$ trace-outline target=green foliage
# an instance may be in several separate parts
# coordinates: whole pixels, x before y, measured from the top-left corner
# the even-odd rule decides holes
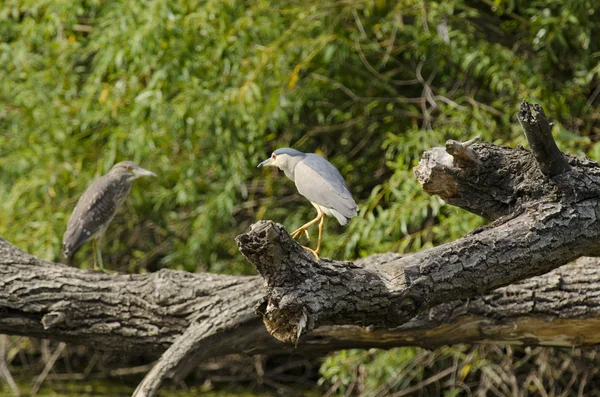
[[[538,100],[557,121],[563,141],[571,141],[565,127],[580,137],[580,150],[597,153],[594,137],[598,117],[589,117],[591,88],[600,73],[593,9],[577,2],[566,8],[562,2],[495,2],[492,6],[468,2],[365,1],[353,4],[312,2],[279,3],[266,1],[245,7],[234,1],[75,1],[11,1],[1,7],[0,84],[1,215],[0,235],[36,255],[57,261],[67,217],[84,188],[118,161],[131,158],[161,175],[157,180],[139,182],[128,205],[110,229],[105,249],[114,268],[133,271],[163,267],[238,273],[250,272],[232,240],[257,218],[271,218],[293,229],[315,213],[280,173],[256,170],[255,165],[277,147],[292,145],[300,150],[321,152],[342,170],[358,201],[362,211],[346,230],[329,220],[323,253],[349,259],[381,251],[413,251],[455,238],[482,222],[476,218],[423,194],[411,172],[423,151],[450,138],[465,140],[478,134],[488,141],[517,143],[523,140],[512,116],[522,98]],[[90,248],[85,246],[78,262],[86,264]],[[447,31],[447,44],[438,30]]]
[[[453,397],[457,396],[518,395],[522,396],[555,395],[586,395],[598,391],[599,379],[594,363],[597,359],[597,351],[565,348],[523,347],[489,345],[469,346],[460,345],[452,347],[443,347],[431,351],[410,347],[381,352],[375,351],[351,350],[330,356],[320,368],[322,377],[319,383],[328,388],[327,395],[357,395],[365,397],[402,396],[416,395]]]
[[[428,374],[456,362],[460,362],[460,368],[457,364],[454,370],[457,373],[470,371],[474,364],[477,366],[486,363],[468,355],[460,349],[448,348],[433,353],[417,348],[402,348],[384,352],[357,350],[348,350],[329,357],[323,364],[320,369],[322,375],[321,384],[326,380],[340,394],[348,393],[350,388],[359,395],[367,397],[388,395],[393,391],[405,390],[413,384],[427,379]],[[356,384],[358,379],[361,384]]]
[[[252,271],[239,254],[233,238],[257,219],[274,219],[292,230],[315,215],[312,207],[280,172],[255,168],[276,147],[290,146],[323,154],[341,170],[362,210],[345,230],[333,220],[327,221],[323,255],[347,260],[383,251],[412,252],[458,238],[484,221],[422,193],[411,171],[424,151],[449,139],[466,140],[480,134],[485,141],[511,145],[526,144],[514,115],[522,98],[540,103],[556,122],[555,134],[561,147],[600,160],[598,94],[600,75],[600,23],[593,0],[384,1],[328,2],[310,0],[243,2],[228,0],[150,0],[143,2],[124,0],[7,0],[0,5],[0,219],[0,236],[34,254],[54,261],[60,258],[61,240],[69,214],[86,186],[120,160],[131,159],[159,174],[159,179],[138,181],[125,209],[115,220],[105,240],[105,262],[113,269],[135,272],[165,268],[244,274]],[[347,353],[343,353],[324,366],[323,378],[346,385],[348,375],[334,369]],[[393,368],[413,351],[405,350],[380,355]],[[89,264],[90,247],[85,245],[76,258],[83,268]],[[376,384],[390,376],[383,363],[372,380]]]

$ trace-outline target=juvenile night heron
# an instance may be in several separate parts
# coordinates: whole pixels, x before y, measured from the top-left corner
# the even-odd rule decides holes
[[[281,148],[274,151],[269,159],[264,160],[257,167],[270,166],[275,166],[284,171],[285,175],[295,182],[298,192],[309,200],[316,209],[318,213],[316,218],[305,224],[292,233],[290,237],[295,238],[304,233],[309,237],[307,230],[310,226],[318,222],[318,239],[316,251],[307,247],[318,259],[320,251],[325,215],[335,217],[341,225],[346,225],[348,221],[358,213],[358,208],[341,174],[332,164],[322,157],[313,153],[305,153],[289,148]]]
[[[92,240],[94,255],[94,267],[99,266],[101,270],[104,270],[100,245],[102,237],[118,210],[129,195],[134,180],[144,176],[157,176],[152,172],[142,168],[132,161],[123,161],[114,165],[109,172],[96,180],[83,194],[79,200],[69,220],[67,228],[63,238],[63,247],[64,255],[68,258],[74,255],[78,248],[88,240]]]

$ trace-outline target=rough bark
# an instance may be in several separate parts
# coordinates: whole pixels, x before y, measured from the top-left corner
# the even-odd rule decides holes
[[[293,342],[302,334],[322,325],[362,325],[375,324],[387,327],[399,327],[420,312],[448,301],[467,298],[537,275],[546,273],[581,256],[598,254],[600,194],[600,167],[590,160],[563,156],[552,139],[549,122],[539,106],[533,106],[524,102],[518,115],[533,150],[514,149],[472,141],[463,143],[448,141],[445,149],[439,148],[426,152],[415,172],[425,191],[439,195],[448,202],[496,221],[489,227],[481,228],[456,241],[371,268],[326,260],[316,261],[291,241],[284,230],[271,222],[259,222],[237,239],[240,250],[266,281],[268,294],[259,309],[269,332],[281,340]]]
[[[517,116],[523,128],[529,144],[536,158],[541,172],[548,177],[552,177],[568,171],[571,169],[565,157],[558,148],[552,136],[552,123],[550,123],[540,105],[532,105],[523,100]]]
[[[477,142],[447,142],[446,148],[435,148],[425,153],[415,172],[425,191],[438,195],[450,203],[494,221],[490,226],[473,231],[459,240],[412,255],[375,255],[353,263],[323,259],[318,261],[293,241],[281,226],[269,221],[259,222],[236,240],[241,252],[255,267],[263,278],[192,274],[167,270],[145,275],[111,275],[87,272],[39,260],[0,240],[0,332],[54,339],[124,352],[165,353],[135,392],[136,397],[153,395],[164,379],[183,374],[199,360],[231,353],[287,352],[318,353],[348,347],[388,347],[414,344],[428,347],[461,342],[502,342],[570,346],[599,343],[595,330],[600,323],[600,272],[595,259],[581,260],[562,269],[552,270],[582,256],[599,255],[600,166],[589,160],[562,155],[550,137],[550,124],[540,108],[524,103],[518,116],[533,152]]]
[[[283,341],[294,342],[300,334],[322,325],[376,325],[388,327],[399,327],[420,312],[442,303],[458,299],[474,297],[491,290],[527,278],[544,273],[584,255],[595,253],[600,226],[596,212],[597,204],[589,199],[571,206],[542,203],[501,225],[483,230],[460,239],[416,254],[400,257],[373,267],[327,260],[316,262],[312,256],[292,241],[283,228],[269,221],[257,222],[249,232],[237,238],[240,249],[266,280],[268,295],[259,310],[263,315],[268,331]]]
[[[92,273],[44,261],[24,253],[0,239],[0,333],[38,337],[90,346],[103,350],[131,354],[143,353],[158,356],[163,352],[193,324],[206,325],[220,319],[227,325],[218,331],[195,359],[216,357],[232,353],[282,353],[291,352],[315,354],[346,348],[388,348],[396,346],[414,345],[432,348],[446,344],[502,341],[508,343],[578,346],[598,343],[600,338],[595,328],[600,324],[600,258],[584,258],[547,274],[519,282],[473,299],[448,302],[430,309],[397,328],[346,326],[322,326],[302,336],[297,346],[279,341],[268,333],[253,306],[260,304],[268,292],[260,277],[219,276],[166,270],[151,274],[132,275]],[[369,256],[357,262],[357,267],[374,268],[401,259],[396,253]],[[64,321],[45,329],[43,318],[52,313],[64,313]],[[229,301],[237,308],[219,312],[219,303]],[[46,280],[44,286],[39,286],[38,280]]]
[[[252,313],[254,303],[263,297],[262,282],[258,277],[241,278],[210,274],[191,274],[178,271],[162,270],[153,274],[137,275],[109,274],[85,271],[41,260],[22,252],[4,240],[0,240],[0,332],[45,338],[52,338],[71,343],[83,343],[103,349],[151,353],[161,353],[172,344],[175,338],[193,322],[197,322],[216,327],[226,318],[236,318],[238,322],[243,322],[245,318],[238,313]]]
[[[477,296],[485,292],[537,275],[544,274],[581,256],[599,254],[600,165],[589,160],[563,156],[552,139],[549,122],[540,107],[524,102],[518,116],[533,150],[515,149],[471,141],[463,143],[448,141],[445,149],[439,148],[426,152],[415,172],[425,191],[439,195],[448,202],[496,221],[490,227],[482,228],[456,241],[415,254],[396,259],[373,268],[325,260],[317,261],[293,243],[285,231],[271,222],[258,222],[246,233],[236,239],[242,253],[265,279],[268,293],[259,310],[270,333],[283,341],[293,342],[303,333],[322,325],[366,325],[373,324],[389,327],[399,327],[420,312],[445,302]]]

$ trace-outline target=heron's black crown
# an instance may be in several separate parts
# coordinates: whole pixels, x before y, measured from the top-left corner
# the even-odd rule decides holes
[[[295,149],[289,148],[280,148],[272,152],[276,155],[286,154],[292,157],[301,156],[303,157],[307,155],[306,154]]]

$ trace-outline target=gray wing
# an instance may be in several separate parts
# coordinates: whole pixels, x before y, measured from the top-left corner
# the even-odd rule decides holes
[[[351,218],[357,215],[358,208],[352,197],[351,193],[339,171],[329,162],[325,159],[315,154],[307,154],[305,158],[297,164],[294,171],[295,183],[299,193],[311,201],[329,208],[333,208],[347,218]]]
[[[91,185],[84,193],[79,200],[69,220],[67,228],[63,238],[63,249],[66,257],[70,257],[86,241],[94,236],[108,223],[112,220],[119,204],[117,198],[118,194],[115,194],[118,189],[117,182],[103,175]]]

